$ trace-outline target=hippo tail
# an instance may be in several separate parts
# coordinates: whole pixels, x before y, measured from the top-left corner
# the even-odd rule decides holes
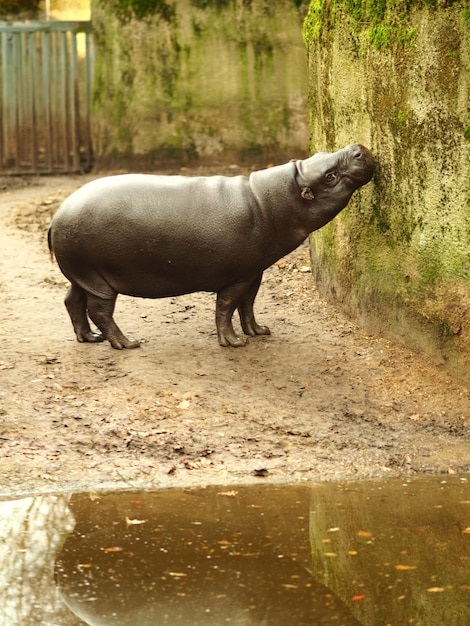
[[[54,258],[54,253],[52,245],[52,229],[53,228],[49,227],[47,235],[48,247],[49,249],[51,262],[53,262]]]

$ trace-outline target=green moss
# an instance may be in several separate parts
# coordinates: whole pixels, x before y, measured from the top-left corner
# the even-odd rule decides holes
[[[468,125],[464,130],[463,134],[465,139],[469,141],[470,141],[470,125]]]
[[[383,234],[387,233],[391,229],[390,221],[390,217],[388,212],[386,211],[381,203],[376,202],[371,205],[371,221],[375,226],[378,231]]]
[[[362,0],[312,0],[304,24],[304,40],[307,45],[313,41],[319,41],[335,29],[340,19],[345,19],[350,22],[351,32],[355,34],[364,33],[374,48],[378,50],[389,47],[396,43],[403,47],[409,46],[414,40],[417,34],[417,30],[408,26],[408,19],[411,12],[424,6],[435,7],[442,4],[442,0],[370,0],[366,2]],[[451,5],[459,0],[444,0],[446,5]]]
[[[402,29],[397,31],[397,38],[399,42],[403,47],[407,47],[407,46],[412,44],[416,37],[419,29],[415,28],[408,29]]]
[[[390,26],[385,24],[378,24],[371,27],[368,32],[368,38],[371,43],[375,49],[379,49],[390,46],[392,42],[392,36]]]
[[[397,110],[396,113],[396,117],[398,124],[402,125],[406,123],[409,117],[410,113],[409,109],[408,111]]]

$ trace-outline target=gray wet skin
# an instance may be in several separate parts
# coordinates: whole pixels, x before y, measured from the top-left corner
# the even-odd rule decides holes
[[[333,153],[318,153],[309,158],[254,172],[248,177],[195,177],[130,174],[105,177],[88,183],[68,197],[55,214],[48,231],[49,248],[55,256],[61,270],[71,284],[64,301],[79,342],[96,342],[107,339],[115,349],[138,347],[139,342],[127,338],[114,321],[113,314],[117,295],[122,294],[147,298],[159,298],[201,291],[216,292],[216,326],[220,346],[245,346],[246,336],[236,336],[232,323],[233,312],[238,308],[243,334],[250,336],[271,334],[268,327],[259,325],[254,316],[253,305],[265,269],[300,245],[311,232],[320,228],[332,219],[346,206],[354,191],[371,180],[374,169],[374,159],[369,150],[357,143]],[[89,318],[101,332],[96,334],[90,329]]]

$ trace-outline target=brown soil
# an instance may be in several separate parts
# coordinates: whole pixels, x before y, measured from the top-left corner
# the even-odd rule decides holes
[[[93,176],[0,179],[1,319],[2,352],[0,356],[0,437],[1,475],[0,496],[73,489],[162,487],[257,481],[290,481],[348,479],[412,472],[457,472],[470,470],[469,391],[413,353],[382,338],[367,335],[329,304],[321,300],[312,281],[306,244],[267,271],[256,303],[259,320],[271,326],[272,336],[252,339],[243,349],[220,348],[215,335],[213,294],[195,294],[158,301],[119,297],[116,318],[125,333],[144,342],[138,350],[115,351],[107,344],[77,344],[63,302],[67,283],[48,253],[45,235],[49,219],[63,198]]]

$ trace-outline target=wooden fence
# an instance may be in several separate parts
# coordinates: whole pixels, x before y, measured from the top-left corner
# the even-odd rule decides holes
[[[92,70],[91,22],[48,21],[44,22],[0,22],[0,174],[53,173],[66,173],[87,171],[91,168],[93,158],[90,126]]]

